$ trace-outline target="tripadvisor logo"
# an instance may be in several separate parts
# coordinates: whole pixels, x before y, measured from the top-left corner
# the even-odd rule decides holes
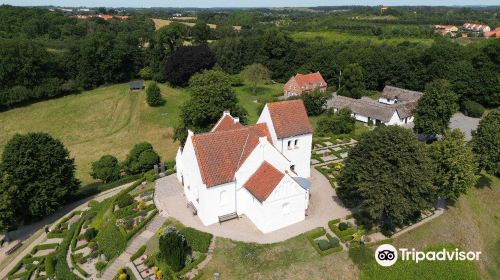
[[[389,244],[383,244],[378,247],[375,252],[375,258],[378,264],[382,266],[387,267],[394,265],[399,258],[402,261],[412,261],[416,263],[426,260],[427,261],[478,261],[482,251],[461,251],[457,248],[453,250],[442,249],[438,251],[418,251],[414,249],[401,248],[397,249],[393,246]]]

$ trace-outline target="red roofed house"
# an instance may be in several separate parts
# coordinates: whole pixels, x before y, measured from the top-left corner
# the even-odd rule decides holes
[[[319,71],[315,73],[305,74],[297,74],[291,77],[288,82],[284,86],[284,97],[287,98],[293,96],[301,95],[301,94],[313,91],[315,89],[319,89],[320,92],[326,92],[327,84],[320,73]]]
[[[177,178],[182,184],[187,201],[204,225],[208,225],[245,215],[264,233],[270,232],[303,220],[309,204],[309,184],[307,179],[310,175],[310,159],[312,143],[312,130],[302,100],[267,103],[256,125],[245,126],[240,124],[238,118],[232,117],[229,112],[224,112],[221,118],[210,132],[195,135],[190,130],[184,147],[180,148],[176,157]]]
[[[500,27],[496,27],[494,30],[487,32],[484,33],[484,36],[487,37],[493,37],[500,38]]]

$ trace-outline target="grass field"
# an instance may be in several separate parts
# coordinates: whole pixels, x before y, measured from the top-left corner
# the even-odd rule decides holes
[[[77,166],[77,177],[85,184],[92,182],[90,175],[90,163],[105,154],[112,154],[123,160],[133,145],[142,141],[149,141],[159,153],[163,159],[172,159],[175,155],[178,145],[172,142],[173,127],[178,119],[180,105],[188,98],[188,93],[160,85],[163,95],[166,100],[166,105],[156,108],[149,107],[145,101],[145,92],[129,92],[127,84],[119,84],[100,88],[79,94],[41,102],[28,106],[0,113],[0,153],[8,140],[16,133],[37,132],[46,132],[61,140],[75,159]]]
[[[340,252],[322,257],[315,251],[307,239],[305,235],[301,235],[283,242],[266,245],[238,242],[223,238],[216,238],[216,248],[214,252],[214,257],[202,271],[202,275],[201,279],[213,279],[213,273],[216,272],[220,273],[220,279],[347,279],[359,279],[359,274],[358,269],[350,260],[346,252]]]
[[[328,42],[332,42],[355,41],[371,41],[375,43],[379,43],[398,44],[406,41],[416,43],[421,43],[427,45],[431,45],[434,39],[412,38],[398,38],[382,39],[378,37],[374,36],[357,34],[353,34],[335,31],[317,31],[313,32],[296,32],[292,34],[293,38],[299,41],[306,40],[322,39]]]
[[[77,177],[85,184],[93,182],[89,174],[91,163],[106,153],[117,156],[119,160],[123,160],[133,145],[142,141],[149,141],[164,160],[173,160],[179,144],[172,141],[173,128],[178,121],[180,106],[190,97],[185,89],[176,89],[160,84],[162,94],[166,100],[166,105],[154,108],[148,106],[145,101],[145,91],[135,92],[129,92],[127,84],[117,84],[96,89],[78,94],[36,103],[28,106],[0,113],[0,154],[9,139],[16,133],[39,132],[46,132],[61,140],[70,151],[77,164]],[[255,123],[258,117],[258,105],[254,100],[270,98],[273,94],[281,94],[282,84],[260,86],[256,94],[252,95],[250,87],[244,86],[235,88],[241,105],[249,111],[249,124]]]
[[[429,245],[433,245],[441,243],[453,243],[463,250],[482,251],[480,261],[477,263],[482,279],[500,279],[500,189],[500,179],[493,176],[488,176],[483,174],[478,184],[478,188],[471,189],[467,195],[462,196],[454,207],[450,207],[443,215],[418,228],[395,239],[394,245],[397,247],[403,247],[421,249]]]

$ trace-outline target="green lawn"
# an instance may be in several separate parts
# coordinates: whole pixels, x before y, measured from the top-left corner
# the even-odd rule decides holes
[[[162,93],[167,102],[164,106],[156,108],[149,107],[145,101],[145,91],[129,92],[127,84],[117,84],[96,89],[78,94],[41,102],[28,106],[0,113],[0,152],[11,137],[16,133],[39,132],[46,132],[61,140],[75,159],[77,166],[77,177],[85,184],[92,182],[90,175],[90,163],[105,154],[112,154],[123,160],[134,144],[143,141],[151,142],[163,159],[174,159],[178,144],[172,142],[173,125],[177,122],[180,105],[189,97],[185,92],[160,85]]]
[[[351,40],[352,41],[365,41],[369,40],[375,43],[381,43],[398,44],[406,41],[416,43],[420,43],[428,45],[432,44],[433,39],[416,38],[398,38],[382,39],[376,36],[365,35],[357,34],[353,34],[342,32],[330,30],[331,31],[324,31],[302,32],[296,32],[292,34],[292,37],[298,41],[316,39],[323,39],[329,42],[339,42]]]
[[[255,94],[252,92],[252,88],[249,86],[245,86],[235,87],[236,92],[240,103],[248,112],[248,124],[254,124],[257,120],[259,116],[259,112],[258,111],[262,103],[269,101],[274,97],[283,95],[283,84],[277,83],[275,84],[264,85],[257,87]]]
[[[500,279],[500,223],[499,219],[500,207],[500,179],[496,177],[483,174],[478,183],[478,188],[471,189],[468,194],[461,197],[454,207],[450,207],[443,215],[395,239],[394,245],[397,247],[405,247],[421,249],[429,245],[434,245],[442,243],[451,243],[455,244],[460,248],[467,251],[482,251],[480,261],[476,264],[479,270],[482,279]]]
[[[200,279],[213,279],[213,273],[217,271],[220,275],[220,279],[359,279],[359,272],[355,265],[351,262],[345,251],[336,253],[323,257],[319,256],[307,239],[305,234],[279,243],[261,245],[261,244],[237,242],[229,239],[221,238],[216,238],[216,246],[213,258],[203,270]]]
[[[381,279],[394,280],[404,279],[413,280],[429,279],[470,280],[480,279],[477,269],[472,261],[423,261],[416,263],[409,261],[402,261],[399,259],[392,267],[383,267],[377,264],[374,257],[375,249],[365,246],[350,249],[349,254],[351,258],[361,270],[361,275],[360,279],[365,280],[377,280]],[[440,245],[426,247],[423,251],[438,251],[444,249],[450,251],[454,251],[456,246],[449,244],[438,244]]]

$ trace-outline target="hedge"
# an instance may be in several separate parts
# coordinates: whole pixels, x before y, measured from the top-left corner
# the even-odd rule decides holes
[[[70,257],[73,267],[81,274],[85,277],[89,276],[88,275],[88,273],[80,267],[76,261],[75,261],[73,256],[71,253]]]
[[[99,231],[97,235],[96,240],[99,246],[99,250],[106,256],[107,260],[110,260],[121,253],[125,249],[127,244],[127,240],[118,227],[115,223],[115,221],[110,221],[105,224]]]
[[[59,247],[56,253],[57,257],[56,258],[55,275],[57,279],[74,280],[79,280],[81,278],[71,272],[69,267],[67,263],[66,257],[73,238],[76,238],[77,234],[76,229],[81,227],[83,223],[84,219],[80,219],[77,223],[73,224],[67,232],[66,236],[59,246]]]
[[[485,110],[485,108],[480,104],[474,101],[465,100],[461,105],[461,109],[463,113],[467,116],[475,118],[479,118],[484,114]]]
[[[47,244],[41,244],[36,246],[31,250],[31,254],[36,254],[38,251],[43,250],[56,248],[59,245],[56,243],[49,243]]]
[[[210,243],[213,237],[213,235],[209,233],[203,232],[190,227],[187,227],[182,229],[179,231],[183,234],[192,250],[197,251],[203,253],[207,253],[209,248]]]
[[[48,277],[52,277],[54,274],[55,267],[54,262],[53,256],[51,255],[47,255],[45,259],[45,270]]]
[[[126,236],[126,240],[128,240],[131,238],[138,232],[147,224],[151,221],[158,212],[158,210],[156,209],[146,218],[137,226],[135,228],[128,232]]]
[[[206,254],[202,254],[201,256],[186,266],[179,272],[177,273],[180,279],[182,276],[190,271],[194,268],[199,264],[205,260],[207,256]]]
[[[146,250],[147,246],[146,245],[142,245],[130,258],[130,261],[134,261],[135,260],[141,256],[143,255]]]
[[[140,174],[136,174],[138,175],[133,175],[124,177],[116,181],[106,184],[101,183],[88,185],[81,188],[73,195],[73,199],[74,201],[86,198],[90,196],[95,195],[100,193],[114,188],[134,181],[141,178],[143,176]]]

